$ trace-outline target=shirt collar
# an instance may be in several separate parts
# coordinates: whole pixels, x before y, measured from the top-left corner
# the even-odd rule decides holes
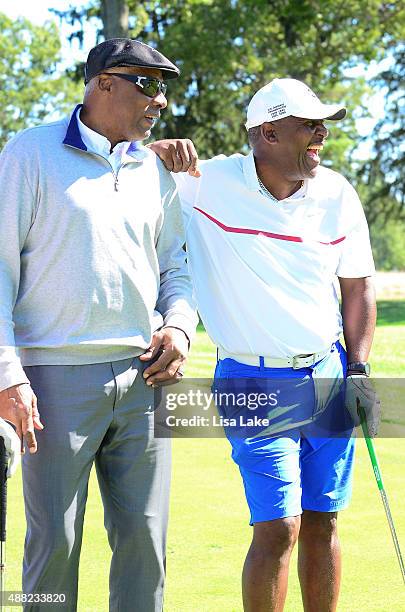
[[[103,156],[108,158],[111,153],[117,153],[121,149],[122,153],[126,152],[130,144],[129,142],[122,142],[117,144],[111,152],[111,143],[105,136],[95,131],[83,123],[80,118],[80,112],[81,108],[76,109],[76,119],[82,140],[88,150],[102,155]]]
[[[249,154],[243,158],[243,171],[246,183],[249,190],[254,191],[260,191],[260,186],[258,180],[254,159],[253,151],[251,150]]]
[[[70,119],[65,137],[62,143],[82,150],[87,151],[87,148],[82,139],[76,117],[77,111],[83,106],[80,104],[75,107]]]
[[[106,137],[96,132],[84,124],[80,119],[80,111],[83,105],[79,104],[75,108],[71,116],[63,143],[85,151],[92,151],[107,157],[110,155],[111,144]],[[118,151],[117,147],[121,149],[122,157],[130,157],[129,161],[142,161],[149,153],[148,149],[142,145],[140,141],[126,142],[117,144],[113,151],[114,152]]]
[[[246,183],[249,190],[254,191],[262,191],[258,179],[254,158],[253,152],[251,149],[250,153],[243,158],[243,171]],[[308,198],[312,191],[312,184],[314,179],[304,181],[305,190],[301,197],[295,199]]]

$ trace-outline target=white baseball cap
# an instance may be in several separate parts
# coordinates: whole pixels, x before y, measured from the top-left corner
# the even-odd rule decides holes
[[[260,125],[265,122],[271,122],[289,116],[311,119],[321,119],[338,120],[344,118],[346,114],[346,108],[337,104],[323,104],[312,90],[303,82],[290,78],[276,78],[257,92],[250,101],[247,112],[247,121],[245,125],[247,129]]]

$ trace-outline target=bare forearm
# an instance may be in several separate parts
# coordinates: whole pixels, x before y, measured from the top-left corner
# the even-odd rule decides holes
[[[339,278],[342,296],[342,311],[344,335],[347,353],[349,362],[366,362],[371,348],[375,328],[376,318],[376,305],[374,283],[372,277],[357,279],[349,279]]]

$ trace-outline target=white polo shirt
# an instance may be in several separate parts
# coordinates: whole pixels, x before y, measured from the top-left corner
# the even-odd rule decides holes
[[[304,187],[291,197],[276,203],[262,193],[258,181],[252,152],[248,155],[219,156],[201,163],[202,178],[196,179],[184,173],[173,175],[178,186],[186,222],[187,246],[190,268],[201,318],[212,341],[228,353],[283,357],[325,350],[338,339],[342,330],[342,321],[334,283],[336,276],[352,278],[370,276],[375,272],[366,219],[358,195],[344,177],[326,167],[319,167],[315,178],[304,181]]]

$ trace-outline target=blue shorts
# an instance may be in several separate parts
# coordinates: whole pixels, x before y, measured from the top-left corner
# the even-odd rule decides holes
[[[279,369],[245,365],[231,359],[220,360],[216,368],[213,389],[216,394],[217,407],[224,424],[225,432],[232,446],[232,457],[239,467],[251,515],[250,524],[301,514],[303,510],[333,512],[345,508],[350,502],[354,453],[353,425],[344,406],[344,388],[346,357],[344,350],[338,342],[326,357],[312,367],[295,370],[291,368]]]

